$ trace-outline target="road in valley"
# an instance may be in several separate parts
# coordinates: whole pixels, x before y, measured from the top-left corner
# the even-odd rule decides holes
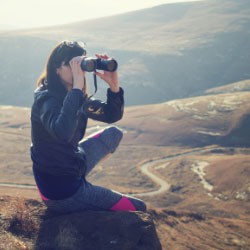
[[[158,185],[160,186],[158,190],[148,192],[138,193],[130,193],[130,195],[139,196],[137,197],[150,196],[159,195],[168,191],[171,185],[165,180],[155,175],[154,173],[150,172],[150,167],[153,166],[159,168],[163,168],[167,166],[167,161],[185,156],[212,150],[216,148],[205,148],[207,149],[195,150],[191,151],[169,156],[156,160],[150,160],[142,164],[141,169],[142,173],[148,176],[154,182]]]
[[[188,152],[180,153],[181,154],[171,155],[160,159],[154,160],[150,160],[146,162],[141,165],[141,172],[147,176],[155,183],[160,186],[159,187],[158,189],[153,191],[140,193],[131,193],[128,195],[132,195],[140,197],[145,196],[150,196],[159,195],[169,190],[170,186],[170,184],[165,180],[156,175],[149,170],[153,166],[158,168],[162,168],[166,167],[167,163],[167,161],[185,156],[203,152],[208,151],[209,151],[216,148],[208,148],[206,149],[196,150]],[[0,187],[20,188],[29,189],[37,189],[36,185],[28,184],[19,184],[3,182],[0,182]]]

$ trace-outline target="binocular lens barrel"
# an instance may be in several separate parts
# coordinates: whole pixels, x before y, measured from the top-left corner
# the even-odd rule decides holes
[[[107,71],[112,72],[116,71],[117,67],[117,62],[113,59],[99,59],[99,61],[97,61],[97,69],[99,69]]]
[[[95,70],[97,66],[95,59],[87,58],[83,60],[82,59],[81,66],[82,70],[85,71],[91,72]]]
[[[112,59],[108,59],[90,58],[84,58],[81,63],[81,67],[83,71],[86,71],[91,72],[96,70],[97,69],[112,72],[116,71],[118,64],[116,60]]]

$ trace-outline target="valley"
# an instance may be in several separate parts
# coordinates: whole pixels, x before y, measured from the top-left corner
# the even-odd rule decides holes
[[[121,192],[139,197],[147,203],[149,211],[154,218],[162,245],[178,249],[248,249],[250,245],[250,208],[249,204],[250,196],[249,145],[250,135],[246,132],[249,125],[248,121],[250,92],[246,91],[235,92],[231,93],[226,91],[218,94],[171,101],[157,104],[140,106],[126,107],[123,119],[115,124],[123,129],[124,137],[117,151],[107,160],[96,166],[87,178],[92,183],[110,188]],[[1,157],[0,169],[1,173],[0,180],[0,196],[6,196],[30,198],[41,201],[34,182],[29,155],[30,135],[29,109],[11,106],[0,106],[1,125],[0,147]],[[106,124],[89,120],[87,135],[102,129]]]

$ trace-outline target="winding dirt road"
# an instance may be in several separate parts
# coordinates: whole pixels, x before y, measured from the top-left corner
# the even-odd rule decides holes
[[[130,193],[130,195],[139,196],[137,197],[148,196],[152,196],[161,194],[169,190],[169,189],[171,185],[168,183],[163,179],[162,179],[151,172],[150,172],[149,168],[154,165],[155,166],[156,165],[160,166],[163,164],[167,164],[167,161],[173,159],[179,158],[185,156],[194,154],[207,151],[209,151],[213,148],[207,148],[209,149],[193,150],[195,151],[185,152],[180,154],[172,155],[156,160],[151,160],[144,163],[141,167],[141,169],[142,173],[146,175],[151,179],[157,184],[161,186],[160,187],[158,190],[148,192],[140,193]]]
[[[131,193],[128,195],[132,195],[140,197],[145,196],[152,196],[161,194],[169,190],[170,186],[169,182],[168,184],[164,179],[162,179],[154,174],[149,170],[151,166],[155,165],[160,166],[167,163],[167,161],[173,159],[202,152],[209,151],[216,148],[207,148],[209,149],[193,150],[195,151],[185,152],[180,154],[172,155],[156,160],[151,160],[146,162],[142,164],[141,169],[142,173],[149,177],[154,182],[158,185],[160,186],[158,190],[148,192],[140,193]],[[8,183],[0,182],[0,187],[20,188],[29,189],[37,189],[36,185],[28,184],[20,184]]]
[[[28,184],[20,184],[10,183],[0,182],[0,187],[4,187],[17,188],[32,189],[37,189],[36,185]]]

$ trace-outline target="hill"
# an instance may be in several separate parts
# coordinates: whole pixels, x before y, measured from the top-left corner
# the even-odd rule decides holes
[[[215,90],[216,94],[203,96],[169,101],[164,103],[130,107],[125,108],[124,118],[116,124],[124,130],[124,137],[120,146],[112,157],[95,167],[88,177],[92,183],[108,187],[118,191],[135,195],[146,201],[151,210],[163,248],[182,249],[248,249],[250,245],[249,234],[250,230],[249,203],[250,198],[249,145],[250,138],[249,129],[249,101],[250,93],[246,84],[235,92],[237,86],[242,86],[240,82]],[[40,200],[38,193],[35,189],[29,156],[30,134],[30,125],[29,121],[30,109],[10,106],[1,106],[0,111],[1,122],[0,127],[0,149],[1,155],[0,172],[0,195],[8,195],[35,199]],[[160,189],[161,184],[142,171],[146,165],[149,172],[156,176],[169,185],[168,190],[163,192],[146,194]],[[100,129],[107,125],[99,122],[89,121],[88,128],[88,134]]]
[[[229,93],[240,92],[249,91],[250,89],[250,80],[244,80],[234,83],[225,85],[218,87],[212,88],[205,91],[205,94],[210,95],[218,94]]]
[[[86,249],[91,250],[114,250],[118,249],[123,250],[162,250],[152,218],[148,213],[134,212],[87,211],[69,214],[57,214],[46,211],[45,206],[41,203],[35,200],[15,198],[7,196],[0,197],[0,198],[0,214],[1,212],[0,222],[1,226],[0,231],[0,248],[7,250],[18,250],[22,249],[29,250],[33,249],[40,250],[59,249],[78,250]]]
[[[128,141],[133,139],[133,143],[140,144],[163,146],[177,146],[198,147],[211,145],[215,144],[224,145],[227,140],[226,146],[249,146],[250,137],[249,130],[249,91],[244,92],[224,93],[223,94],[203,96],[199,97],[174,100],[159,104],[139,106],[130,107],[126,111],[124,119],[118,123],[132,138],[128,137]],[[235,135],[236,131],[238,131],[239,135]]]
[[[37,79],[43,68],[49,52],[58,41],[65,39],[84,40],[87,44],[89,56],[97,52],[106,52],[116,58],[119,63],[120,81],[126,92],[126,106],[158,103],[176,99],[202,95],[205,90],[242,80],[250,79],[249,67],[249,47],[250,7],[247,0],[209,0],[199,2],[167,4],[147,9],[104,18],[74,23],[66,25],[27,30],[13,31],[4,31],[0,33],[0,54],[1,58],[0,75],[0,104],[5,105],[25,106],[30,107],[32,100],[32,93]],[[100,80],[97,97],[103,98],[105,93],[103,84]],[[88,82],[93,92],[91,74]]]

